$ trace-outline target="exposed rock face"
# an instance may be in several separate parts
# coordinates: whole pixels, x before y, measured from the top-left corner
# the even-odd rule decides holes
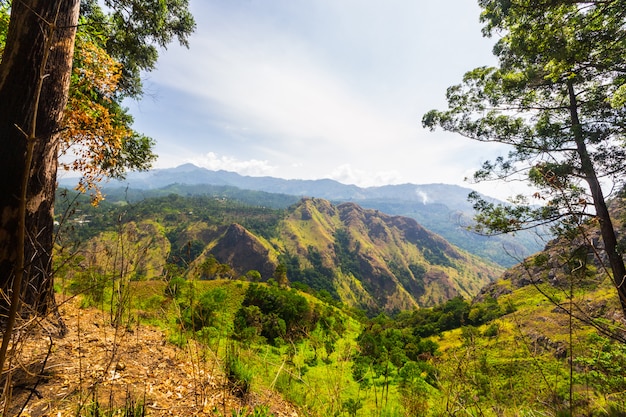
[[[262,277],[267,280],[272,277],[277,265],[270,254],[270,249],[257,237],[238,224],[231,224],[226,230],[220,238],[219,237],[208,252],[214,256],[219,262],[231,265],[238,275],[242,275],[251,270],[256,270],[260,272]]]

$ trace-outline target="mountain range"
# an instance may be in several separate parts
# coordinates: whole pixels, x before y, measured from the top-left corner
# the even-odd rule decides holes
[[[523,232],[513,236],[482,236],[468,230],[473,218],[473,208],[466,198],[472,189],[447,184],[404,184],[362,188],[354,185],[346,185],[330,179],[314,180],[289,180],[270,177],[252,177],[226,171],[213,171],[190,164],[185,164],[177,167],[130,173],[124,181],[111,181],[103,186],[105,194],[118,198],[139,199],[171,193],[182,195],[218,195],[238,199],[247,199],[247,204],[257,200],[257,204],[283,208],[293,204],[303,197],[323,198],[337,204],[344,202],[354,202],[365,208],[375,209],[390,215],[399,215],[412,218],[425,228],[438,234],[451,243],[465,250],[506,267],[512,266],[527,256],[544,248],[545,240],[533,232]],[[71,186],[73,179],[60,180],[60,185]],[[254,196],[246,195],[246,191],[255,191]]]
[[[352,203],[333,204],[328,200],[317,198],[304,198],[284,210],[260,209],[208,196],[186,196],[168,195],[123,205],[107,203],[107,207],[77,212],[81,219],[89,218],[89,223],[75,224],[74,231],[81,230],[84,241],[80,246],[83,268],[106,275],[113,259],[124,258],[123,268],[136,281],[160,279],[171,274],[191,280],[242,279],[266,281],[275,280],[280,286],[290,282],[292,286],[311,290],[350,307],[354,307],[374,315],[382,311],[395,312],[436,305],[458,296],[469,299],[502,274],[503,268],[451,245],[446,240],[424,228],[411,218],[390,215]]]

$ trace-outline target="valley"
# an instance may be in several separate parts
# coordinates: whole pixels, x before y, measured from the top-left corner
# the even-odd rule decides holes
[[[568,268],[582,253],[570,250],[572,241],[558,240],[509,271],[455,247],[409,218],[393,216],[351,203],[334,204],[320,198],[304,198],[285,209],[254,206],[223,197],[170,195],[132,202],[110,199],[95,209],[84,196],[78,209],[72,194],[65,191],[67,219],[59,219],[60,235],[57,257],[59,298],[77,297],[79,310],[98,312],[104,324],[130,340],[157,326],[165,343],[177,352],[169,358],[187,369],[187,389],[175,391],[185,399],[186,415],[240,416],[327,415],[351,416],[458,415],[525,415],[535,411],[558,416],[561,410],[576,410],[573,415],[619,415],[623,408],[620,364],[626,357],[619,305],[603,270],[590,256],[584,269]],[[164,415],[151,402],[172,402],[157,390],[147,391],[122,369],[119,380],[92,379],[97,396],[82,396],[81,409],[126,410],[131,406],[149,415]],[[120,340],[120,351],[108,347],[98,361],[103,369],[113,369],[132,349]],[[210,373],[211,390],[198,375]],[[622,216],[620,201],[613,203],[615,215]],[[593,240],[593,228],[590,224],[586,234]],[[55,406],[73,409],[65,401]]]
[[[479,258],[451,245],[439,236],[427,230],[410,218],[387,215],[377,210],[365,209],[353,203],[342,203],[336,206],[323,199],[305,198],[285,209],[274,209],[246,206],[239,202],[207,195],[187,198],[172,194],[166,197],[142,200],[119,207],[113,202],[92,211],[87,205],[80,211],[80,218],[90,222],[80,224],[67,220],[73,228],[67,241],[84,240],[82,244],[90,249],[82,254],[93,266],[107,261],[97,258],[100,253],[112,254],[120,236],[128,243],[127,261],[139,280],[161,277],[168,264],[182,269],[181,276],[193,279],[238,278],[255,271],[263,282],[275,277],[277,269],[282,268],[290,283],[308,287],[315,291],[326,291],[346,306],[362,309],[373,315],[383,312],[394,313],[419,307],[430,307],[457,296],[470,298],[504,271],[499,265]]]

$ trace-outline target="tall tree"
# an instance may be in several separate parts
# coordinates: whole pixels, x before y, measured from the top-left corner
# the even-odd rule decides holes
[[[626,3],[622,0],[480,0],[485,36],[500,35],[493,51],[500,63],[497,67],[481,67],[466,73],[461,84],[447,90],[448,111],[429,111],[423,118],[423,125],[432,129],[438,126],[478,141],[502,143],[511,146],[508,156],[485,162],[473,177],[476,181],[500,179],[524,178],[540,191],[533,195],[546,201],[538,208],[528,196],[516,196],[511,206],[495,205],[474,195],[479,230],[494,233],[515,231],[541,224],[557,222],[561,231],[590,217],[598,221],[606,254],[623,311],[626,315],[626,270],[614,227],[607,208],[604,186],[619,186],[623,183],[626,166],[626,151],[624,147],[626,120],[626,108],[623,100],[626,82]]]
[[[113,118],[127,127],[132,120],[119,105],[121,98],[129,96],[138,97],[141,93],[140,71],[153,69],[158,55],[157,47],[164,47],[175,37],[184,45],[195,24],[187,9],[188,0],[106,0],[104,4],[112,10],[109,15],[103,14],[95,0],[56,0],[14,0],[10,7],[10,16],[0,68],[0,175],[3,179],[0,185],[0,318],[16,306],[18,298],[29,312],[47,314],[54,305],[51,266],[53,243],[53,212],[59,149],[63,135],[77,126],[64,118],[70,83],[79,84],[73,95],[87,92],[93,101],[114,114]],[[72,76],[75,39],[80,13],[97,32],[104,33],[103,42],[91,42],[91,51],[95,53],[101,50],[121,64],[121,75],[113,90],[108,90],[105,82],[85,87],[80,78]],[[91,166],[106,173],[121,174],[126,167],[141,166],[146,157],[151,158],[146,139],[131,132],[125,136],[127,147],[116,155],[107,154],[111,148],[104,147],[105,156],[94,156]],[[108,138],[112,130],[91,135],[95,140]],[[82,40],[93,41],[94,37],[84,36]],[[88,132],[88,126],[82,126],[82,133]],[[90,152],[98,152],[98,147],[91,147]],[[6,1],[0,1],[0,6],[6,7]],[[0,19],[0,29],[6,21]],[[88,62],[83,62],[84,68],[89,68]]]
[[[47,313],[49,304],[46,300],[51,297],[52,285],[50,278],[53,228],[53,207],[57,162],[56,155],[61,127],[60,123],[68,96],[76,29],[80,4],[79,0],[54,1],[38,0],[14,1],[11,7],[11,15],[0,70],[0,176],[5,179],[0,184],[0,285],[3,297],[0,301],[1,311],[6,312],[14,283],[24,274],[22,301],[41,313]],[[18,240],[23,229],[27,231],[23,241]]]

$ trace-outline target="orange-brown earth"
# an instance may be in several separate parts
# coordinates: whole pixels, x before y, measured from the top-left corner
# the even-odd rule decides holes
[[[63,337],[55,336],[58,330],[46,322],[30,323],[17,332],[18,343],[10,357],[11,363],[10,384],[12,393],[5,415],[0,409],[0,415],[13,416],[95,416],[94,407],[97,402],[101,413],[127,408],[131,405],[145,404],[145,416],[245,416],[256,406],[266,406],[273,416],[298,416],[298,410],[274,392],[255,390],[244,398],[237,397],[232,391],[215,356],[202,349],[194,343],[190,343],[183,349],[169,343],[161,330],[146,325],[112,326],[109,314],[94,308],[81,309],[76,298],[60,304],[61,316],[68,330]],[[1,379],[4,385],[7,379],[6,372]]]

